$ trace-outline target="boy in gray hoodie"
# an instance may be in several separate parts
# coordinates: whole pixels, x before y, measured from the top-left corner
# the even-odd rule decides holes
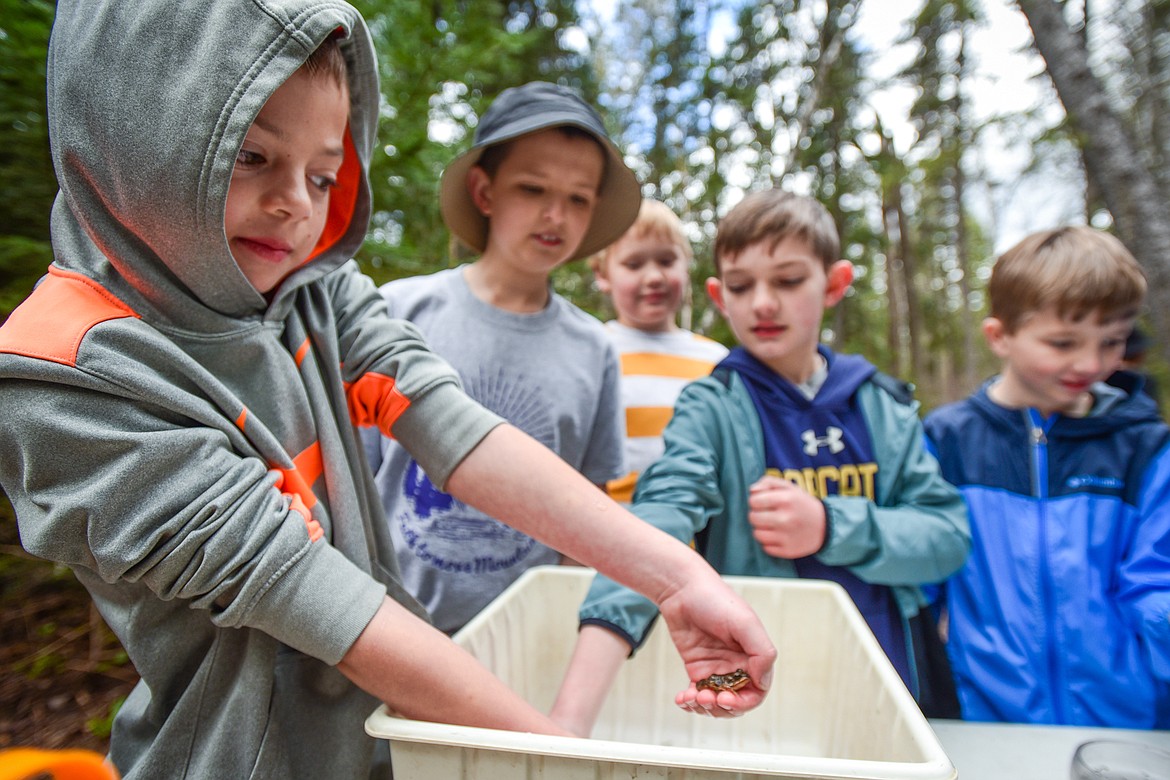
[[[743,666],[754,678],[729,716],[758,705],[768,685],[775,652],[753,614],[694,553],[627,514],[547,450],[467,398],[449,366],[427,349],[413,326],[390,319],[376,290],[349,259],[362,241],[370,212],[367,170],[377,120],[378,86],[372,43],[359,13],[341,1],[62,2],[58,6],[48,60],[48,102],[54,164],[61,189],[51,220],[56,261],[32,295],[0,326],[0,484],[15,506],[23,545],[32,553],[71,566],[123,644],[142,679],[115,719],[110,758],[124,777],[361,777],[387,774],[361,724],[380,699],[407,717],[548,733],[564,733],[429,625],[419,605],[403,590],[356,428],[372,425],[401,441],[442,489],[643,592],[660,604],[692,679]],[[693,683],[678,698],[694,701]]]

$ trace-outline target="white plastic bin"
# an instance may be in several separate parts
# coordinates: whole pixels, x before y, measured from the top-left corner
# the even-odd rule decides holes
[[[754,780],[768,778],[897,780],[947,780],[958,776],[935,735],[844,590],[834,583],[729,576],[726,581],[757,610],[778,650],[773,687],[762,706],[737,719],[715,719],[686,713],[674,706],[674,695],[688,684],[686,672],[660,620],[643,648],[625,664],[589,741],[431,723],[400,718],[379,707],[366,721],[367,734],[389,740],[396,780],[517,780],[533,778],[608,780],[651,777],[678,780]],[[454,639],[538,709],[549,710],[575,642],[578,608],[594,574],[590,569],[551,566],[531,569],[457,634]]]

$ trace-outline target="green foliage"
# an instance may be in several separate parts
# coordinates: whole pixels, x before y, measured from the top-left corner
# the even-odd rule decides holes
[[[36,655],[25,665],[18,667],[15,671],[22,673],[30,679],[36,679],[55,674],[60,672],[69,660],[64,655],[54,652],[43,652]]]
[[[86,728],[88,732],[99,738],[106,739],[110,736],[114,720],[125,701],[125,697],[119,697],[112,704],[107,715],[100,718],[92,718],[86,720]]]
[[[6,315],[30,293],[35,283],[44,273],[53,258],[46,227],[46,235],[40,239],[13,235],[0,235],[0,318]]]
[[[863,118],[867,85],[864,74],[865,61],[848,32],[861,6],[856,2],[841,0],[825,3],[824,20],[813,21],[806,4],[790,0],[774,4],[741,6],[736,17],[736,31],[722,55],[713,61],[704,81],[705,94],[720,107],[720,114],[735,116],[715,143],[723,143],[729,152],[720,156],[748,169],[748,189],[777,185],[809,195],[823,203],[834,217],[842,239],[842,255],[855,266],[855,282],[847,298],[825,317],[834,348],[864,354],[884,369],[890,363],[890,348],[886,339],[884,290],[876,260],[884,253],[883,236],[872,220],[879,183],[877,173],[859,151],[873,128]],[[729,169],[725,178],[729,181],[734,177]]]
[[[354,0],[370,23],[379,58],[383,97],[380,142],[370,166],[376,212],[357,261],[377,282],[434,271],[471,258],[452,243],[438,212],[438,182],[444,166],[469,145],[479,116],[501,89],[538,78],[577,87],[596,106],[642,181],[646,195],[665,201],[685,221],[695,249],[690,326],[730,345],[731,334],[706,297],[702,281],[714,272],[710,249],[718,219],[744,190],[778,184],[819,198],[840,226],[843,254],[857,269],[853,289],[826,321],[835,347],[860,354],[920,385],[933,400],[957,394],[958,376],[985,375],[991,368],[974,326],[982,314],[982,289],[993,251],[994,231],[972,213],[966,188],[993,187],[978,156],[980,136],[991,126],[1000,137],[1032,137],[1038,164],[1031,177],[1077,165],[1076,136],[1042,109],[1002,115],[982,127],[970,123],[963,88],[972,74],[964,37],[983,22],[977,0],[919,0],[901,38],[911,54],[897,80],[913,88],[915,97],[907,115],[916,135],[911,149],[875,151],[876,139],[891,138],[871,106],[872,80],[855,25],[863,0],[748,2],[744,0],[618,0],[612,20],[600,18],[602,5],[567,0],[431,0]],[[26,295],[51,260],[47,223],[56,187],[48,153],[44,90],[45,52],[55,5],[47,0],[0,0],[0,319]],[[1137,0],[1100,13],[1086,28],[1120,108],[1143,131],[1144,153],[1161,181],[1170,181],[1167,111],[1167,0]],[[612,317],[608,301],[596,291],[585,262],[559,268],[552,281],[557,290],[600,318]],[[894,230],[882,219],[892,193],[902,201],[906,224]],[[903,227],[911,279],[900,281],[892,271]],[[907,325],[905,292],[892,286],[908,284],[922,304]],[[1087,193],[1087,215],[1104,215],[1099,195]],[[910,329],[921,353],[906,361]]]
[[[45,101],[45,65],[48,39],[55,4],[42,0],[0,0],[0,320],[31,290],[32,284],[44,271],[52,257],[48,244],[50,208],[57,189],[49,154]]]
[[[458,261],[438,211],[438,183],[443,167],[469,145],[479,115],[502,89],[536,79],[554,81],[578,88],[591,100],[596,99],[596,86],[585,57],[565,46],[565,31],[577,25],[575,5],[568,0],[534,0],[527,2],[456,2],[410,3],[369,0],[356,3],[368,20],[377,46],[384,103],[379,135],[380,145],[370,165],[375,207],[370,233],[357,261],[378,282],[436,271]]]

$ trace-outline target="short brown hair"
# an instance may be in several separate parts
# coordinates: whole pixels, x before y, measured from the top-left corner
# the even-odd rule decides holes
[[[1066,226],[1031,234],[1002,254],[993,267],[989,285],[990,315],[1002,322],[1007,332],[1013,333],[1029,315],[1050,308],[1060,317],[1078,321],[1095,312],[1106,322],[1136,316],[1146,294],[1147,284],[1144,273],[1134,257],[1115,236],[1086,226]]]
[[[595,274],[602,270],[613,254],[615,248],[626,238],[642,238],[648,236],[654,236],[677,246],[688,264],[693,260],[693,248],[685,233],[684,225],[675,212],[662,202],[643,198],[635,221],[625,233],[604,249],[589,258],[589,265]]]
[[[770,252],[787,237],[795,236],[807,242],[827,270],[840,259],[840,240],[836,224],[832,216],[824,206],[813,198],[797,195],[778,189],[768,189],[751,193],[732,209],[719,224],[714,247],[714,257],[717,275],[721,275],[723,258],[735,257],[749,247],[761,242],[768,242]]]
[[[348,87],[348,72],[346,60],[340,46],[340,33],[335,33],[323,41],[309,56],[302,66],[307,75],[315,77],[321,76],[328,77],[344,89]]]

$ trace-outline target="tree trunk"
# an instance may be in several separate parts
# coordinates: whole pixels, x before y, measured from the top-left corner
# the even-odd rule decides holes
[[[888,323],[887,338],[890,350],[889,369],[895,377],[905,377],[907,368],[906,352],[903,336],[905,329],[904,302],[901,295],[904,289],[900,245],[897,232],[899,228],[896,211],[888,199],[889,192],[882,192],[882,221],[887,249],[885,269],[888,304]]]
[[[858,7],[848,3],[834,13],[833,3],[830,3],[826,21],[821,30],[820,50],[821,54],[817,61],[813,78],[806,98],[798,107],[795,119],[796,131],[793,137],[798,141],[807,135],[814,114],[821,106],[821,96],[830,75],[842,51],[847,33],[852,26]],[[800,149],[798,144],[793,144],[787,156],[783,169],[773,177],[775,186],[780,186],[785,173],[795,170]]]
[[[898,191],[904,178],[904,172],[900,161],[895,155],[891,137],[884,129],[880,117],[876,117],[875,123],[880,142],[879,156],[872,162],[881,182],[881,217],[886,253],[885,269],[888,319],[887,328],[887,340],[890,351],[888,369],[894,376],[905,379],[908,366],[906,339],[904,335],[907,330],[904,294],[905,289],[902,259],[903,246],[899,207],[894,201],[901,198]],[[922,378],[914,376],[914,381],[919,382]]]
[[[971,266],[969,241],[964,206],[966,178],[961,166],[956,164],[954,180],[956,220],[955,228],[957,260],[960,272],[958,284],[961,303],[958,314],[962,340],[962,354],[957,361],[961,367],[957,386],[947,387],[948,399],[964,397],[978,388],[977,366],[978,354],[976,336],[978,332],[971,306]]]
[[[1088,175],[1100,190],[1115,222],[1119,238],[1125,243],[1145,269],[1150,281],[1149,307],[1159,336],[1161,355],[1170,362],[1170,277],[1170,195],[1160,189],[1154,176],[1142,162],[1142,157],[1128,129],[1109,104],[1106,92],[1089,67],[1089,56],[1083,41],[1065,23],[1060,4],[1054,0],[1016,0],[1032,30],[1036,48],[1045,60],[1048,72],[1069,118],[1082,139]]]
[[[962,368],[957,387],[947,387],[948,399],[967,396],[977,388],[976,364],[977,360],[976,328],[971,307],[971,267],[969,239],[966,220],[966,178],[962,163],[969,131],[962,90],[956,86],[953,111],[959,123],[959,132],[956,139],[959,148],[955,151],[953,180],[954,194],[956,255],[960,273],[959,288],[961,303],[959,311],[959,324],[962,335],[962,353],[958,362]],[[956,62],[960,82],[968,73],[966,57],[967,27],[963,25],[960,29],[960,39]]]
[[[901,183],[896,183],[891,192],[898,228],[901,259],[910,353],[910,374],[914,382],[925,382],[927,359],[924,341],[922,307],[919,299],[918,288],[919,267],[911,234],[911,226],[905,210],[902,196]]]

